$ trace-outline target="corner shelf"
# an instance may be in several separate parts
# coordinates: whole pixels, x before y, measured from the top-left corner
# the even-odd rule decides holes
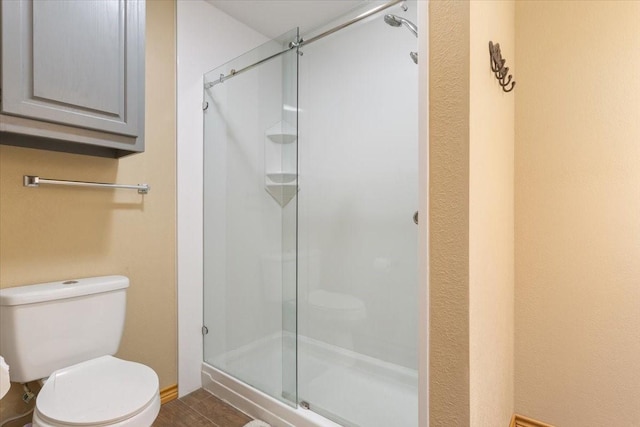
[[[267,130],[265,133],[268,139],[277,144],[289,144],[295,142],[297,138],[297,133],[295,128],[285,122],[279,122]]]
[[[266,176],[272,183],[277,184],[283,184],[292,183],[296,181],[297,175],[296,173],[280,172],[275,172],[273,173],[267,173]]]
[[[299,190],[297,184],[298,183],[289,183],[285,184],[266,184],[265,188],[272,197],[275,200],[279,203],[281,207],[286,206],[296,195]]]
[[[285,120],[283,120],[274,124],[265,131],[265,161],[264,165],[265,177],[265,189],[274,200],[283,208],[295,197],[299,190],[297,183],[296,162],[296,155],[297,147],[295,143],[297,140],[297,129]]]

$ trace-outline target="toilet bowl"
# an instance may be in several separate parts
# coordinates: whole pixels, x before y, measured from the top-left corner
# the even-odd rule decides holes
[[[110,356],[104,356],[55,371],[46,381],[37,398],[33,419],[33,427],[92,426],[148,426],[152,424],[160,409],[159,384],[157,375],[150,367],[137,363],[123,360]]]

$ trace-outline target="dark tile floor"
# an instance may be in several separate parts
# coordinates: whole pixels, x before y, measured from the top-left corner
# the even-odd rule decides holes
[[[21,418],[7,423],[2,426],[4,427],[22,427],[27,424],[31,422],[32,418],[32,414],[27,415]]]
[[[242,427],[252,419],[239,411],[202,389],[200,389],[192,393],[179,399],[174,400],[163,405],[153,427]]]
[[[200,389],[192,393],[179,399],[174,400],[162,406],[159,414],[152,427],[242,427],[252,419],[204,390]],[[33,415],[30,414],[20,419],[7,423],[4,427],[21,427],[30,422]]]

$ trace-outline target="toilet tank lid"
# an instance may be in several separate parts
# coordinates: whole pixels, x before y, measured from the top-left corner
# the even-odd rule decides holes
[[[75,279],[31,285],[0,289],[0,306],[15,306],[76,297],[112,291],[127,288],[129,285],[129,279],[124,276],[113,275],[111,276],[106,276]]]

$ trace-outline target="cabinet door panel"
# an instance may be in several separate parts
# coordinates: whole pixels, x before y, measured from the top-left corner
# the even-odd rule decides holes
[[[123,2],[107,1],[79,1],[35,1],[33,6],[33,93],[35,98],[57,102],[80,108],[90,109],[118,116],[124,111],[124,66],[125,38],[123,21],[124,7]],[[66,22],[74,25],[60,25]]]
[[[143,45],[144,3],[133,0],[65,0],[47,1],[20,0],[2,2],[2,36],[3,44],[2,63],[3,113],[132,136],[141,136],[139,126],[142,122],[143,95],[144,51]]]

